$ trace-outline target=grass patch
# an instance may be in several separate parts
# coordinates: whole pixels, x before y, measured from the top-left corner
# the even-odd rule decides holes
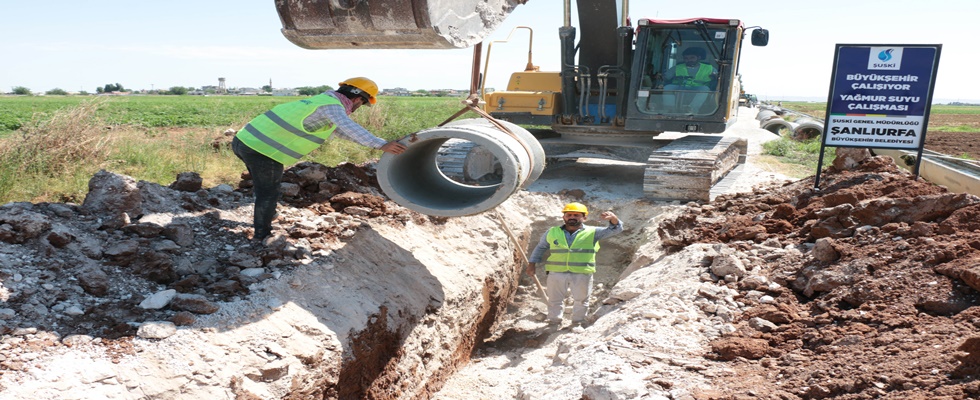
[[[815,163],[812,169],[800,164],[790,163],[786,159],[769,155],[761,155],[755,158],[754,164],[760,168],[766,171],[778,173],[794,179],[800,179],[815,175],[816,170]]]
[[[116,138],[115,132],[106,129],[97,112],[104,102],[99,100],[92,100],[54,113],[50,118],[42,114],[36,114],[14,134],[6,136],[0,146],[0,202],[21,200],[40,201],[78,201],[82,189],[77,187],[79,182],[87,182],[97,164],[108,157]]]
[[[977,132],[978,128],[967,125],[954,125],[956,126],[948,125],[944,125],[940,126],[928,126],[929,131],[948,132]]]
[[[237,185],[245,165],[227,148],[213,149],[210,142],[228,129],[239,129],[255,116],[280,103],[296,100],[301,97],[172,96],[88,97],[77,96],[11,97],[0,97],[0,138],[0,204],[14,201],[45,202],[82,202],[88,190],[88,180],[101,169],[164,185],[171,184],[179,173],[191,171],[199,173],[206,188],[223,183]],[[420,130],[436,126],[462,108],[459,98],[414,98],[382,97],[376,106],[359,108],[351,117],[378,137],[388,140],[395,140]],[[382,152],[364,147],[335,135],[329,142],[304,159],[332,166],[345,162],[359,163],[378,158]],[[475,118],[475,114],[469,113],[459,118]]]
[[[819,159],[819,155],[821,144],[820,137],[803,141],[797,141],[782,135],[778,139],[769,141],[762,144],[763,150],[762,154],[773,157],[770,163],[778,162],[783,167],[779,170],[785,170],[784,174],[796,178],[802,178],[815,174]],[[824,152],[832,154],[835,148],[831,147],[827,147]],[[793,165],[800,167],[789,167]]]

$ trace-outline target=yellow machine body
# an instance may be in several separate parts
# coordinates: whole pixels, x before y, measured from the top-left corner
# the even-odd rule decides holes
[[[496,91],[485,95],[486,109],[492,112],[525,112],[535,115],[555,115],[561,104],[561,80],[559,72],[524,71],[512,73],[506,91]]]

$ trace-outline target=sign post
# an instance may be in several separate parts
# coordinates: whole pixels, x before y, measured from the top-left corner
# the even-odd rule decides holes
[[[923,149],[935,80],[942,45],[851,45],[837,44],[829,93],[823,134],[814,186],[818,191],[825,146],[848,147],[906,149],[918,151],[914,172],[917,179]]]

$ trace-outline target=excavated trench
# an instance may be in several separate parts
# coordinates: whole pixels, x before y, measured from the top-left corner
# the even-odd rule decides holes
[[[592,163],[550,169],[528,189],[518,191],[489,212],[456,217],[431,217],[387,204],[374,187],[371,168],[348,165],[330,168],[302,162],[283,174],[287,189],[276,225],[276,243],[259,246],[250,241],[251,198],[234,190],[179,190],[106,172],[93,179],[86,206],[17,205],[4,210],[5,222],[20,231],[35,233],[28,245],[8,243],[2,253],[12,277],[21,274],[24,278],[4,280],[4,286],[26,293],[7,302],[9,308],[34,312],[33,283],[64,278],[63,290],[40,299],[53,310],[60,296],[71,296],[83,313],[112,316],[110,328],[127,328],[126,338],[117,340],[126,364],[105,363],[104,347],[94,346],[69,368],[56,363],[64,352],[81,350],[65,344],[39,356],[27,345],[22,351],[31,362],[23,374],[7,374],[9,394],[72,392],[88,398],[136,398],[137,392],[161,399],[176,393],[188,398],[218,397],[233,392],[263,398],[325,399],[336,398],[414,399],[430,398],[482,348],[507,346],[518,351],[543,323],[544,304],[538,299],[533,281],[524,274],[524,256],[548,228],[561,223],[560,210],[568,201],[581,201],[591,208],[590,226],[607,224],[596,217],[604,210],[614,211],[624,222],[627,231],[603,241],[592,304],[594,311],[631,264],[638,248],[649,241],[649,219],[660,211],[642,200],[642,182],[635,166],[598,167]],[[90,294],[71,279],[86,274],[85,267],[105,270],[108,289],[103,295]],[[90,208],[111,216],[138,205],[140,218],[111,228],[79,210]],[[44,328],[66,322],[36,313],[5,320],[5,325]],[[34,259],[34,245],[59,258],[59,274],[41,274],[35,265],[49,265],[47,260]],[[172,291],[181,303],[155,308],[141,307],[143,300]],[[96,368],[114,379],[102,383],[66,378]],[[162,338],[136,329],[169,323],[176,325]],[[31,223],[46,218],[56,227],[51,234]],[[174,276],[172,284],[147,278],[168,272]],[[91,333],[84,323],[61,333]],[[520,245],[516,247],[502,228],[506,224],[515,234]],[[86,258],[94,247],[105,261]],[[57,375],[27,373],[34,370],[57,371]],[[91,335],[103,341],[114,340],[100,332]],[[498,340],[509,332],[519,341]],[[184,306],[197,311],[178,313]],[[166,260],[150,266],[147,260]]]
[[[380,310],[365,330],[354,335],[341,367],[335,390],[325,391],[336,393],[338,398],[432,398],[454,374],[486,351],[515,351],[532,350],[543,341],[527,340],[541,335],[540,330],[547,327],[544,321],[545,306],[532,279],[524,273],[524,256],[509,242],[497,244],[511,248],[509,264],[494,267],[503,273],[488,278],[471,298],[480,305],[473,321],[455,321],[460,326],[470,327],[459,331],[454,343],[442,344],[439,349],[432,346],[415,347],[412,343],[410,328],[391,328],[382,317],[393,310]],[[600,209],[611,209],[623,218],[627,231],[604,240],[598,256],[599,271],[595,274],[590,309],[592,315],[631,264],[644,235],[643,220],[634,220],[633,214],[639,214],[634,201],[621,205],[634,210],[616,210],[621,206],[613,205]],[[527,221],[522,227],[509,218],[509,227],[516,236],[521,248],[530,252],[548,228],[560,222],[557,216],[528,216],[516,219]],[[421,363],[417,368],[429,368],[438,365],[431,374],[406,375],[398,365],[414,359]],[[429,324],[441,314],[441,309],[430,307],[418,323]],[[604,226],[607,222],[593,219],[588,222],[594,226]],[[543,286],[547,278],[542,270],[538,276]],[[571,304],[566,301],[566,313],[570,313]],[[424,379],[424,382],[409,382],[415,379]],[[552,198],[554,195],[532,195]],[[439,354],[451,348],[450,354]]]

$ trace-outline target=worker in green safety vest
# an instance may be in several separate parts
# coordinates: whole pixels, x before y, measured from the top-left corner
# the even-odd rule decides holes
[[[341,82],[338,89],[308,98],[279,105],[256,117],[237,133],[231,145],[233,151],[245,164],[252,178],[255,201],[253,220],[254,233],[253,240],[260,241],[270,236],[280,194],[280,186],[285,166],[294,164],[321,145],[334,133],[359,144],[394,154],[401,154],[407,149],[404,145],[395,141],[387,141],[372,134],[351,119],[349,115],[363,105],[375,104],[379,88],[374,81],[363,77],[355,77]]]
[[[541,262],[545,251],[551,252],[544,262],[547,275],[546,292],[548,298],[547,317],[549,324],[558,325],[562,323],[565,299],[570,295],[573,300],[571,320],[573,325],[582,325],[585,321],[592,289],[593,275],[596,271],[596,255],[600,247],[599,241],[622,232],[623,228],[622,223],[612,211],[601,212],[600,218],[609,222],[610,226],[598,228],[583,225],[588,215],[588,208],[580,203],[574,202],[566,205],[562,210],[564,224],[550,228],[543,236],[528,258],[528,266],[525,272],[533,277],[536,272],[536,265]]]
[[[718,76],[717,70],[711,65],[701,61],[706,58],[706,51],[699,47],[689,47],[682,54],[684,62],[679,64],[663,73],[662,80],[668,84],[662,86],[664,93],[664,105],[670,109],[680,109],[686,112],[697,113],[708,98],[714,82]],[[675,104],[676,95],[682,91],[691,91],[698,92],[690,99],[688,104]]]

